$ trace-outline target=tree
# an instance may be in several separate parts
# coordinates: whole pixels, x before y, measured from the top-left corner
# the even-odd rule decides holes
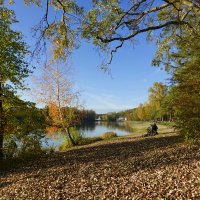
[[[157,118],[159,117],[162,122],[163,120],[163,115],[165,114],[164,112],[163,105],[165,98],[167,94],[167,86],[161,83],[156,82],[152,85],[154,86],[149,89],[149,94],[148,99],[149,103],[151,106],[151,108],[154,108],[154,112],[156,112],[155,117]]]
[[[4,128],[5,137],[4,138],[4,154],[6,158],[10,158],[17,154],[18,156],[28,154],[34,154],[41,153],[42,143],[41,139],[45,136],[45,127],[46,127],[44,114],[42,110],[35,107],[35,104],[30,102],[25,102],[20,99],[15,95],[10,92],[6,94],[7,97],[4,103],[4,110],[6,122]]]
[[[69,76],[70,71],[68,67],[63,67],[58,65],[52,66],[50,65],[44,66],[42,76],[37,79],[36,84],[36,93],[38,102],[42,103],[43,105],[47,106],[47,123],[51,126],[49,127],[54,127],[60,129],[66,133],[70,140],[73,145],[77,145],[73,138],[72,134],[70,132],[70,128],[80,123],[80,117],[78,113],[77,107],[79,106],[78,99],[79,93],[74,91],[72,82]]]
[[[166,104],[166,96],[168,95],[168,91],[167,86],[162,83],[155,82],[151,88],[149,88],[149,92],[148,101],[142,104],[141,104],[136,108],[132,110],[132,119],[135,120],[155,120],[159,117],[162,122],[164,115],[168,114],[169,111],[166,111],[167,107],[165,104]]]
[[[7,90],[11,90],[14,85],[14,89],[19,88],[23,89],[23,79],[29,75],[30,71],[27,62],[25,61],[25,57],[28,53],[28,49],[26,45],[22,39],[22,34],[11,29],[12,24],[17,22],[14,13],[4,7],[0,7],[0,160],[3,156],[3,140],[4,136],[5,116],[4,110],[3,99],[7,97],[5,94]],[[8,82],[12,83],[12,87],[8,85]]]
[[[95,111],[91,110],[87,110],[83,109],[84,110],[79,110],[78,112],[82,119],[81,122],[86,123],[96,122],[95,121],[96,115]]]
[[[196,24],[194,22],[195,30],[193,31],[187,30],[183,31],[182,36],[173,38],[176,48],[175,50],[163,51],[163,55],[161,56],[165,58],[165,63],[171,71],[172,77],[172,84],[169,96],[168,95],[167,101],[169,109],[173,111],[176,119],[176,126],[181,133],[188,139],[194,138],[199,138],[200,136],[199,132],[200,128],[200,92],[199,94],[200,88],[200,36],[199,32],[200,32],[199,20],[195,20]]]
[[[145,119],[148,120],[155,120],[156,119],[158,110],[154,107],[156,106],[151,105],[149,102],[144,104],[145,115]]]
[[[35,27],[35,31],[39,33],[39,36],[37,42],[37,48],[41,42],[45,40],[50,40],[54,47],[54,58],[61,58],[66,59],[66,56],[71,53],[72,50],[78,46],[77,42],[81,38],[88,40],[92,40],[94,44],[101,48],[102,50],[107,51],[110,47],[110,59],[108,63],[112,63],[113,55],[117,50],[123,46],[126,41],[133,41],[137,35],[147,32],[149,33],[156,30],[170,30],[174,35],[181,30],[181,26],[184,26],[189,29],[193,29],[193,25],[190,21],[188,13],[192,13],[195,18],[199,17],[200,4],[198,0],[187,0],[183,1],[175,0],[163,0],[158,2],[153,0],[140,0],[132,1],[126,0],[122,2],[118,0],[112,0],[108,1],[102,0],[93,0],[90,5],[92,9],[85,8],[83,4],[74,0],[65,1],[67,0],[45,0],[44,4],[42,0],[23,0],[27,5],[33,3],[41,7],[45,7],[45,13],[39,24]],[[50,7],[53,7],[51,14],[57,17],[52,16],[50,21],[49,13]],[[4,3],[5,0],[0,1]],[[10,3],[15,2],[11,0]]]
[[[190,11],[187,16],[189,27],[183,26],[179,32],[173,33],[171,29],[167,29],[162,33],[160,42],[158,40],[158,48],[154,59],[153,64],[158,66],[162,65],[166,71],[168,71],[171,75],[171,85],[169,93],[167,96],[165,104],[169,112],[171,112],[176,120],[176,126],[180,133],[181,133],[188,139],[195,138],[199,138],[199,118],[200,114],[199,109],[199,81],[199,61],[200,27],[200,17],[199,6],[199,2],[192,1],[196,4],[192,6],[193,10]]]
[[[143,104],[140,104],[137,108],[136,112],[139,119],[141,120],[145,120],[146,115],[145,114],[145,108]]]

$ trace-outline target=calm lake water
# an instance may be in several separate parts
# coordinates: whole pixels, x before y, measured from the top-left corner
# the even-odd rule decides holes
[[[79,127],[78,126],[78,131],[85,137],[95,137],[100,136],[106,132],[115,132],[118,136],[122,136],[127,135],[132,133],[132,131],[131,127],[127,126],[126,122],[96,122],[94,123],[86,124]],[[44,148],[45,147],[49,146],[53,146],[57,149],[58,146],[62,143],[66,136],[61,133],[57,133],[52,136],[48,136],[46,139],[46,142],[43,143]]]

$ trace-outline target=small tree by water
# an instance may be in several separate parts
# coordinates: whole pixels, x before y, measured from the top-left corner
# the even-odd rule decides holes
[[[72,145],[76,145],[76,141],[74,140],[72,132],[71,133],[72,128],[80,122],[80,117],[78,114],[77,109],[79,106],[79,92],[74,91],[74,87],[72,82],[70,78],[70,68],[67,66],[60,66],[56,63],[55,66],[49,65],[43,67],[43,72],[41,77],[36,80],[37,87],[35,91],[36,91],[38,101],[46,106],[46,119],[49,129],[46,130],[52,130],[52,126],[54,131],[59,130],[65,133],[68,137]]]

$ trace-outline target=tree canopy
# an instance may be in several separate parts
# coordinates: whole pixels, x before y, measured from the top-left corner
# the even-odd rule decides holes
[[[199,18],[197,19],[191,19],[197,22],[194,25],[195,29],[191,30],[183,30],[181,37],[177,36],[173,38],[176,49],[169,49],[167,48],[162,50],[159,58],[161,63],[163,63],[172,74],[172,86],[169,94],[166,101],[169,109],[173,111],[177,120],[177,127],[183,135],[187,138],[196,138],[200,136],[199,134],[200,126],[199,128],[200,120],[200,83],[200,64],[200,47],[199,49],[200,41],[200,34]],[[164,45],[168,45],[167,41]]]
[[[194,29],[193,24],[191,21],[191,16],[199,17],[200,13],[200,4],[198,0],[187,0],[183,1],[177,0],[163,0],[158,2],[153,0],[138,0],[134,1],[124,0],[126,1],[112,0],[108,1],[102,0],[92,0],[89,4],[89,8],[84,6],[81,2],[74,0],[67,1],[63,0],[47,0],[43,1],[39,0],[23,0],[28,5],[32,3],[45,8],[44,15],[39,24],[35,28],[35,30],[38,34],[37,47],[46,40],[50,40],[54,48],[54,58],[59,59],[59,58],[66,59],[67,55],[71,53],[74,48],[76,48],[81,38],[92,41],[94,45],[98,46],[103,50],[110,53],[110,58],[107,63],[112,63],[113,54],[123,46],[126,41],[134,41],[135,37],[139,34],[146,32],[151,36],[150,32],[159,29],[163,31],[169,30],[174,34],[180,32],[182,25],[187,29]],[[53,8],[51,14],[51,18],[49,17],[50,9]],[[11,0],[10,3],[15,3]],[[4,0],[0,2],[6,2]]]
[[[6,83],[6,80],[7,81],[11,82],[14,86],[19,88],[23,86],[22,82],[23,78],[27,77],[30,71],[28,64],[25,59],[28,53],[29,53],[28,48],[28,47],[23,40],[23,37],[21,33],[13,30],[12,31],[11,26],[12,24],[17,22],[14,12],[9,10],[8,9],[4,7],[0,7],[0,44],[1,44],[0,51],[0,80],[2,83]]]
[[[18,88],[23,88],[23,79],[28,76],[29,72],[30,72],[29,67],[26,61],[26,56],[28,53],[28,49],[27,45],[23,42],[22,33],[14,31],[11,27],[13,23],[17,22],[15,18],[14,12],[11,11],[4,7],[0,7],[0,64],[0,160],[3,156],[3,143],[4,131],[6,122],[5,111],[4,112],[3,98],[8,104],[6,105],[12,105],[13,99],[15,97],[12,93],[11,89]],[[7,102],[10,101],[10,103]]]

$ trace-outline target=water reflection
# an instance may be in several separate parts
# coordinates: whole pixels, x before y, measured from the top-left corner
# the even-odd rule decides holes
[[[77,126],[77,130],[80,131],[84,131],[82,132],[87,131],[94,131],[95,130],[95,126],[96,126],[95,122],[91,122],[89,123],[85,123],[79,126]]]
[[[133,129],[125,122],[96,122],[92,123],[82,124],[82,125],[77,127],[77,130],[85,137],[95,137],[100,136],[106,132],[114,132],[119,136],[127,135],[133,133]],[[66,136],[64,134],[60,133],[57,133],[52,136],[48,136],[47,138],[49,147],[50,146],[53,146],[57,148],[62,142]]]
[[[126,122],[110,122],[102,121],[98,121],[96,122],[90,123],[86,123],[79,126],[76,128],[80,131],[83,132],[87,131],[86,132],[98,131],[96,129],[100,128],[101,127],[108,128],[106,129],[112,130],[110,129],[117,131],[121,130],[122,131],[127,133],[124,135],[129,134],[133,132],[133,128],[129,126]],[[103,132],[102,133],[103,135]]]
[[[124,122],[97,122],[97,125],[108,127],[108,128],[113,129],[117,131],[119,130],[127,132],[127,134],[129,134],[133,132],[133,128],[128,125],[128,123]]]

